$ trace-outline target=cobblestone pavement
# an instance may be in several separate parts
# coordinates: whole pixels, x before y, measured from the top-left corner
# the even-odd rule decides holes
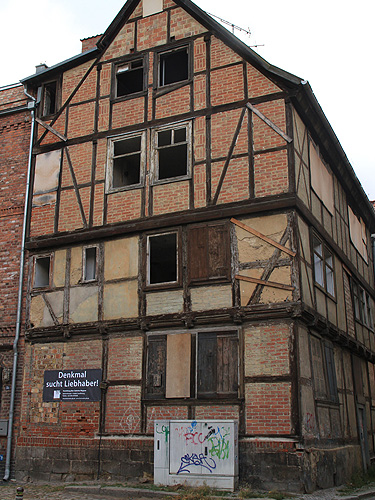
[[[67,485],[62,483],[29,483],[23,484],[13,481],[6,483],[0,483],[0,500],[21,500],[17,495],[17,487],[24,487],[23,500],[112,500],[116,499],[137,500],[159,500],[172,499],[178,494],[174,493],[168,494],[160,491],[154,492],[111,485],[103,485],[100,493],[101,483]],[[342,496],[339,491],[335,488],[324,490],[320,490],[312,494],[297,494],[293,495],[293,500],[375,500],[375,484],[374,487],[361,490],[348,496]],[[230,500],[239,500],[235,494],[227,499]],[[269,500],[271,499],[262,498],[257,500]],[[224,497],[215,497],[218,499]]]

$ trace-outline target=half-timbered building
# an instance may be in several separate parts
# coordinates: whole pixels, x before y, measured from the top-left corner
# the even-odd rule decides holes
[[[233,419],[239,422],[239,478],[255,486],[310,490],[341,483],[356,468],[366,467],[374,455],[375,405],[375,346],[373,317],[374,273],[371,234],[375,228],[375,213],[308,83],[268,63],[189,0],[128,0],[104,34],[83,41],[83,53],[22,80],[39,105],[32,149],[32,176],[27,226],[28,266],[25,363],[21,420],[16,457],[16,474],[44,478],[127,478],[152,472],[154,420],[162,419],[208,420]],[[81,390],[81,378],[99,388],[90,395]]]

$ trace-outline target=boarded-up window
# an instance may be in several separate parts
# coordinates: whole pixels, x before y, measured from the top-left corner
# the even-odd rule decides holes
[[[338,402],[338,397],[337,384],[333,345],[327,341],[324,342],[317,337],[311,336],[311,349],[313,369],[315,396],[319,399],[325,399],[334,402]]]
[[[311,181],[311,185],[317,195],[332,215],[334,214],[333,182],[332,176],[322,161],[318,152],[312,142],[310,140],[310,159]]]
[[[230,242],[228,225],[224,224],[208,225],[207,224],[188,228],[188,258],[189,276],[190,282],[198,282],[210,280],[226,280],[230,278]]]
[[[237,332],[229,332],[215,333],[211,332],[194,334],[186,333],[157,336],[150,336],[148,342],[146,388],[146,397],[151,399],[166,398],[229,398],[238,397],[239,364],[238,351],[238,337]]]
[[[374,327],[373,321],[372,306],[372,301],[368,293],[352,278],[351,283],[355,320],[359,321],[371,329],[375,328]]]
[[[166,398],[185,398],[190,397],[190,388],[191,344],[191,335],[188,333],[184,334],[167,335],[167,353],[166,376]]]
[[[353,244],[367,264],[368,261],[367,248],[367,243],[366,228],[364,223],[361,218],[358,218],[354,213],[350,207],[348,207],[349,224],[350,238]]]
[[[238,391],[238,341],[237,336],[233,335],[217,334],[209,334],[203,333],[198,335],[197,362],[197,393],[199,397],[227,397],[237,395]]]
[[[166,379],[165,375],[166,371],[166,336],[156,336],[154,337],[149,337],[148,341],[147,362],[147,372],[146,391],[149,398],[161,398],[165,396]]]

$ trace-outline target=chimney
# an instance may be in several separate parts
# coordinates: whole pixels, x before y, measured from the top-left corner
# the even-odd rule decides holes
[[[82,53],[94,48],[95,48],[96,44],[101,37],[102,36],[101,34],[90,37],[79,40],[82,42]]]
[[[36,65],[36,74],[37,74],[47,69],[48,67],[45,63],[41,63],[38,65]]]

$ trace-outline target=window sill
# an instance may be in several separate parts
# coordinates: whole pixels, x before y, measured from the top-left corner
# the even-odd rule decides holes
[[[315,281],[314,284],[316,287],[317,288],[329,298],[336,303],[337,303],[337,301],[336,297],[331,294],[323,287],[319,283]]]
[[[115,188],[112,188],[106,189],[106,194],[112,194],[125,191],[129,191],[138,189],[142,189],[144,186],[144,182],[136,184],[127,186],[123,186]]]
[[[168,283],[152,284],[148,284],[144,287],[145,292],[151,292],[163,290],[167,290],[171,289],[174,290],[179,288],[183,288],[180,282],[175,282],[177,283]]]
[[[186,181],[191,179],[191,177],[190,173],[187,174],[183,176],[175,177],[159,180],[153,180],[151,184],[152,186],[159,185],[174,183],[175,182]]]
[[[147,95],[147,91],[145,90],[141,90],[143,91],[134,92],[134,93],[121,96],[112,96],[111,99],[111,103],[115,104],[116,103],[134,99],[142,97],[144,97]]]

